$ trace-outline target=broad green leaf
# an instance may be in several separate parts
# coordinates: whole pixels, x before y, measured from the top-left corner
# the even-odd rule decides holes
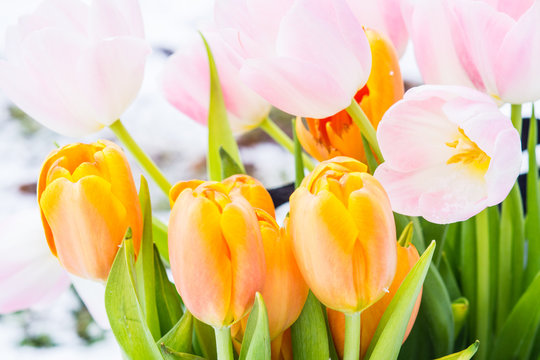
[[[382,317],[368,349],[365,359],[374,360],[391,360],[397,358],[401,347],[408,323],[416,301],[429,268],[435,247],[435,240],[430,245],[422,255],[418,261],[405,278]]]
[[[454,322],[451,301],[445,285],[436,267],[432,264],[430,267],[424,282],[420,312],[425,320],[429,331],[429,335],[435,351],[435,356],[442,356],[452,352],[454,344]]]
[[[412,221],[407,224],[407,225],[403,230],[400,235],[398,240],[398,244],[402,247],[408,247],[412,240],[412,239],[414,232],[414,227]]]
[[[156,302],[159,319],[160,329],[162,334],[166,334],[179,320],[182,316],[183,312],[181,299],[174,285],[169,280],[165,268],[163,264],[157,247],[154,247],[155,280]]]
[[[506,201],[511,208],[512,218],[511,216],[513,233],[512,246],[512,253],[511,257],[512,261],[512,286],[510,307],[513,307],[520,297],[523,291],[524,266],[525,256],[525,239],[523,203],[520,190],[517,182],[512,189]]]
[[[158,341],[161,351],[165,358],[169,350],[182,353],[188,353],[192,352],[193,316],[187,310],[182,317],[171,330]]]
[[[423,317],[419,314],[417,317],[411,332],[401,348],[398,358],[400,360],[406,360],[419,359],[426,360],[434,358],[434,352],[433,347],[429,338],[428,330]]]
[[[479,341],[477,339],[477,341],[466,349],[460,352],[445,356],[435,360],[468,360],[472,358],[476,353],[478,349],[479,345]]]
[[[476,228],[476,260],[477,264],[476,311],[475,323],[476,327],[475,338],[484,343],[483,347],[479,349],[478,356],[478,360],[483,360],[487,359],[487,353],[491,347],[492,335],[492,300],[491,291],[492,287],[491,274],[492,276],[491,265],[490,230],[489,210],[487,208],[475,216]]]
[[[195,355],[187,353],[178,352],[171,349],[166,346],[167,345],[162,344],[161,347],[161,351],[164,356],[164,360],[205,360],[205,358]]]
[[[540,308],[539,304],[540,294],[540,274],[538,274],[529,287],[512,310],[497,337],[494,346],[490,359],[497,360],[520,359],[524,360],[529,359],[532,348],[535,338],[540,326]]]
[[[163,359],[157,347],[150,331],[146,324],[145,317],[138,301],[134,283],[135,259],[132,240],[130,236],[127,235],[117,254],[109,275],[106,286],[105,297],[105,304],[112,331],[120,347],[127,358],[131,360],[154,360]]]
[[[449,224],[446,234],[444,247],[443,251],[442,256],[446,255],[447,260],[453,274],[457,276],[458,272],[460,256],[461,242],[460,231],[461,233],[461,223],[455,223]]]
[[[159,250],[159,252],[164,259],[169,263],[168,242],[168,230],[167,225],[157,218],[158,217],[153,216],[152,218],[154,242]]]
[[[477,295],[476,290],[476,271],[477,267],[476,258],[476,228],[475,219],[471,218],[461,224],[461,242],[460,279],[461,287],[463,296],[469,300],[470,305],[469,310],[468,322],[469,333],[475,334],[476,328],[475,330],[476,309],[477,302],[476,299]]]
[[[291,330],[293,353],[295,360],[329,360],[329,348],[328,337],[323,309],[321,304],[310,291],[308,297],[301,313],[296,322],[292,325]]]
[[[220,148],[222,147],[240,168],[242,173],[246,173],[241,161],[238,148],[230,127],[227,117],[227,113],[218,73],[214,59],[210,48],[204,36],[201,34],[203,40],[206,48],[209,62],[210,76],[210,98],[208,120],[208,129],[209,133],[208,144],[208,173],[210,180],[218,181],[222,181],[222,166],[220,156]]]
[[[527,266],[525,272],[524,284],[525,288],[530,284],[532,280],[540,270],[540,194],[538,184],[539,179],[536,153],[537,135],[537,120],[535,119],[534,106],[530,121],[528,143],[529,169],[527,175],[527,213],[525,221],[525,236],[528,241],[528,247]]]
[[[463,297],[461,297],[452,302],[452,310],[454,322],[454,337],[457,337],[464,325],[467,318],[469,307],[469,303],[467,299]]]
[[[295,172],[295,188],[299,187],[302,181],[305,176],[304,170],[303,155],[302,147],[296,133],[296,121],[301,121],[300,117],[292,120],[292,126],[294,146],[294,150]]]
[[[255,302],[250,314],[242,343],[241,351],[239,355],[239,360],[257,359],[264,360],[270,360],[271,358],[270,337],[268,325],[268,317],[265,305],[262,297],[260,293],[256,294]]]
[[[413,223],[413,236],[411,241],[412,243],[420,253],[425,252],[425,244],[421,226],[419,221],[417,217],[410,217],[400,214],[394,212],[394,216],[396,227],[396,234],[401,234],[410,221]]]
[[[326,308],[321,304],[325,321],[326,326],[327,336],[329,347],[329,354],[330,360],[339,360],[339,359],[332,335],[329,322],[328,319]]]
[[[244,173],[240,167],[222,146],[221,148],[220,146],[219,151],[222,168],[222,178],[224,179],[233,175],[239,174],[243,174]]]
[[[194,319],[194,332],[196,337],[196,341],[199,347],[204,358],[211,360],[217,360],[216,340],[215,335],[214,329],[210,326],[204,323],[197,319]]]
[[[454,273],[450,265],[445,252],[443,252],[440,264],[439,265],[439,272],[445,284],[449,296],[451,300],[455,300],[461,296],[461,290],[460,290]]]
[[[438,245],[434,253],[432,262],[436,266],[440,265],[439,264],[442,252],[444,250],[444,246],[446,234],[449,225],[434,224],[422,218],[419,218],[423,234],[424,239],[432,240],[436,241]]]
[[[143,232],[139,251],[135,267],[136,269],[136,286],[141,307],[145,316],[147,325],[155,340],[159,339],[161,335],[155,295],[156,291],[154,279],[154,253],[152,226],[152,214],[149,189],[148,184],[144,176],[141,176],[139,199],[141,207],[143,220]]]

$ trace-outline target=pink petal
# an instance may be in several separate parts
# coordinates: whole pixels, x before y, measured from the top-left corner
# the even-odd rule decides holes
[[[41,223],[38,209],[30,209],[15,214],[2,222],[0,226],[2,237],[0,244],[0,289],[0,313],[8,313],[51,302],[55,299],[69,287],[70,282],[66,272],[60,265],[58,261],[49,251]]]
[[[497,0],[497,10],[505,13],[513,18],[517,20],[535,3],[535,0],[518,0],[520,1],[512,0]]]
[[[513,103],[523,103],[533,101],[540,99],[540,30],[539,26],[540,12],[540,2],[536,1],[532,6],[518,21],[510,30],[502,42],[499,52],[496,55],[496,60],[497,85],[501,99],[506,102]]]

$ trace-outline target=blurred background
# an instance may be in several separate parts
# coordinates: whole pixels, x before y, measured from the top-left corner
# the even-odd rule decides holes
[[[125,125],[143,149],[149,153],[171,182],[196,178],[205,178],[207,134],[206,129],[183,115],[166,102],[161,93],[159,78],[165,59],[173,52],[197,29],[212,19],[213,0],[140,0],[147,37],[154,50],[148,60],[144,84],[138,97],[122,118]],[[110,331],[103,330],[93,321],[86,308],[71,286],[63,294],[32,309],[0,316],[0,359],[7,359],[88,359],[122,359],[119,350]],[[92,142],[100,138],[115,140],[108,128],[86,138],[69,138],[61,136],[41,126],[17,108],[0,92],[0,233],[0,242],[4,240],[5,230],[15,213],[29,209],[37,209],[36,195],[36,183],[42,161],[54,148],[73,142]],[[249,173],[259,179],[267,188],[278,187],[294,180],[293,157],[258,130],[239,138],[241,155]],[[3,55],[5,33],[8,26],[16,23],[18,17],[34,10],[40,0],[0,0],[0,59]],[[421,78],[415,64],[413,52],[409,48],[401,61],[403,76],[408,87],[420,84]],[[150,181],[153,206],[156,214],[167,222],[169,207],[168,201]],[[272,116],[290,134],[290,118],[276,111]],[[141,173],[135,162],[131,161],[136,180]],[[530,107],[524,106],[524,115],[530,114]],[[505,106],[502,111],[509,113],[509,108]],[[7,288],[0,288],[0,292],[8,292]],[[287,213],[285,207],[280,213]]]

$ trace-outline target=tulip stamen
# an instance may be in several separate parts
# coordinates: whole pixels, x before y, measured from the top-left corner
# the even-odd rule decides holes
[[[455,141],[446,143],[447,146],[456,150],[456,153],[447,160],[447,165],[461,163],[464,165],[469,165],[480,172],[483,176],[486,173],[491,159],[484,151],[480,149],[476,143],[474,142],[464,133],[463,129],[459,128],[459,137]]]

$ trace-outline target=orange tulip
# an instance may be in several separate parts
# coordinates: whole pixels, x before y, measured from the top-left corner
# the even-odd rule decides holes
[[[275,211],[274,204],[270,195],[261,183],[256,179],[247,175],[234,175],[222,181],[230,194],[236,193],[240,194],[249,201],[254,208],[258,208],[264,210],[273,217],[275,217]]]
[[[290,199],[290,218],[292,230],[294,254],[303,277],[314,294],[323,304],[333,309],[349,313],[359,312],[376,302],[388,291],[396,271],[396,239],[394,219],[389,200],[384,190],[377,180],[366,172],[366,166],[358,161],[348,157],[338,157],[330,161],[325,161],[319,164],[292,195]]]
[[[389,293],[385,295],[377,302],[362,312],[361,319],[361,358],[364,357],[378,325],[386,309],[389,305],[401,284],[409,272],[419,259],[419,253],[411,243],[408,247],[397,246],[397,271],[389,290]],[[345,330],[345,317],[343,313],[328,309],[328,320],[338,355],[343,358]],[[417,299],[411,315],[403,341],[404,343],[413,327],[421,302],[421,292]]]
[[[120,244],[128,227],[132,229],[134,248],[138,252],[142,231],[142,216],[136,189],[127,159],[120,147],[109,141],[102,140],[92,144],[72,144],[51,152],[42,167],[38,184],[38,197],[44,229],[51,252],[55,255],[66,270],[80,277],[97,280],[106,280]]]
[[[245,198],[238,194],[229,194],[227,189],[222,183],[193,181],[178,184],[171,190],[170,195],[173,204],[169,224],[169,253],[172,272],[177,289],[191,313],[200,320],[217,328],[228,326],[241,319],[250,311],[257,291],[261,291],[264,284],[265,272],[264,250],[258,221],[254,209]]]
[[[403,97],[404,87],[401,75],[398,56],[391,42],[382,35],[371,29],[365,28],[365,32],[369,41],[372,54],[372,69],[367,84],[357,92],[355,99],[360,105],[375,128],[388,108]],[[296,130],[299,140],[306,151],[315,158],[320,161],[326,160],[336,156],[344,155],[366,162],[360,131],[346,111],[344,110],[334,115],[323,119],[306,118],[307,128],[302,121],[296,121]]]

